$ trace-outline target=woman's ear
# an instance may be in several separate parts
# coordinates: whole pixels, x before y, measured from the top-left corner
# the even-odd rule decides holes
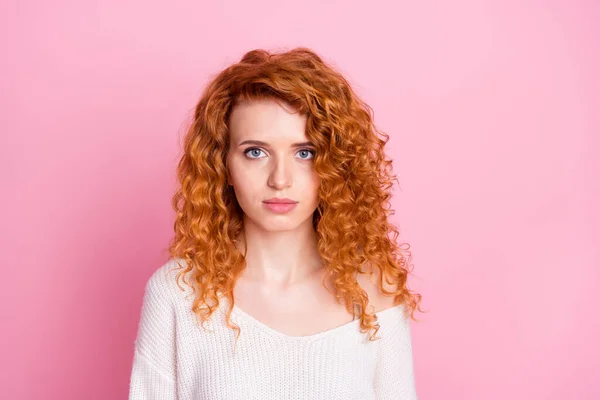
[[[233,186],[233,182],[232,181],[230,172],[228,164],[228,159],[226,156],[225,161],[225,166],[226,170],[227,180],[228,185]]]
[[[232,183],[231,175],[229,171],[229,169],[227,166],[227,183],[231,186],[233,186],[233,181]]]

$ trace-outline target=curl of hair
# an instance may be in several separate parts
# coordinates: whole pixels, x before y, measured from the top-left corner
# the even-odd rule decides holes
[[[239,62],[227,67],[210,82],[196,105],[193,120],[184,138],[183,153],[177,168],[179,187],[171,202],[177,216],[174,225],[175,234],[168,249],[171,256],[182,261],[177,280],[183,275],[191,276],[191,282],[184,280],[196,293],[192,309],[204,324],[218,306],[220,295],[227,296],[230,306],[226,316],[227,326],[236,330],[239,339],[240,327],[231,323],[230,318],[234,303],[233,292],[236,281],[245,267],[245,257],[234,244],[243,229],[243,213],[228,182],[226,161],[229,142],[229,116],[237,101],[268,99],[286,102],[307,116],[306,135],[315,146],[314,168],[320,178],[319,205],[313,216],[313,223],[318,239],[318,249],[325,266],[325,276],[332,282],[336,299],[344,304],[349,312],[360,317],[361,332],[374,331],[368,339],[372,340],[379,329],[376,315],[367,311],[368,297],[357,281],[357,273],[364,273],[365,267],[378,270],[378,286],[385,295],[394,297],[394,304],[404,303],[413,319],[422,296],[407,289],[407,275],[412,271],[410,245],[397,243],[398,229],[388,221],[390,210],[390,190],[396,177],[392,172],[392,162],[385,157],[384,147],[390,137],[374,128],[372,109],[357,96],[346,79],[312,50],[302,47],[279,53],[273,53],[260,49],[247,52]],[[385,290],[383,278],[387,284],[392,290]]]

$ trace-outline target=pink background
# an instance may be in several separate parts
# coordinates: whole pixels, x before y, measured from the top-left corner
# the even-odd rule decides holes
[[[415,268],[411,286],[424,295],[423,306],[428,310],[413,327],[416,380],[420,399],[600,399],[599,248],[600,64],[600,3],[593,1],[302,1],[205,2],[195,1],[14,1],[2,2],[0,28],[2,58],[0,62],[1,280],[1,391],[4,399],[114,399],[126,397],[144,285],[149,275],[166,260],[166,246],[171,237],[173,216],[170,204],[182,134],[207,79],[251,49],[308,46],[336,65],[375,111],[376,124],[391,136],[387,153],[394,158],[401,189],[396,187],[394,205],[402,239],[411,243]]]

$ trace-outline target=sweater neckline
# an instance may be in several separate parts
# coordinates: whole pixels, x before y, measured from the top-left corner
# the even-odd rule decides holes
[[[352,327],[354,327],[360,322],[360,318],[348,322],[341,325],[324,330],[313,334],[305,335],[290,335],[277,330],[262,322],[246,312],[238,306],[234,304],[232,309],[232,313],[238,316],[243,320],[256,327],[267,334],[279,338],[285,339],[291,341],[311,341],[321,339],[332,334],[341,332]],[[378,317],[379,323],[386,318],[386,317],[399,311],[404,307],[403,303],[380,311],[374,314]]]

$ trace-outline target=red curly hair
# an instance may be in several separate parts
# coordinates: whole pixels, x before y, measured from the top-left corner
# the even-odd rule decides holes
[[[398,229],[388,221],[390,190],[396,177],[391,173],[392,162],[385,157],[384,147],[390,137],[375,128],[371,108],[356,95],[347,80],[311,50],[303,47],[276,54],[260,49],[247,52],[241,60],[220,72],[208,85],[197,104],[191,125],[184,138],[184,149],[177,171],[180,186],[173,198],[172,205],[176,212],[175,234],[168,249],[171,256],[184,262],[177,277],[178,285],[181,275],[190,273],[192,285],[196,295],[192,309],[201,318],[202,326],[219,305],[219,293],[227,297],[230,305],[227,315],[227,326],[236,330],[239,339],[240,327],[231,323],[230,318],[234,303],[233,292],[236,281],[245,267],[245,257],[233,243],[243,229],[243,213],[228,182],[226,160],[229,144],[229,117],[236,102],[258,99],[271,99],[287,102],[307,117],[306,135],[315,146],[314,168],[320,178],[319,205],[313,216],[313,225],[318,237],[318,250],[325,266],[325,276],[334,284],[336,300],[343,302],[349,312],[360,316],[361,333],[374,330],[368,339],[372,340],[379,329],[376,315],[367,313],[368,296],[355,277],[367,267],[378,276],[378,286],[385,296],[394,296],[394,304],[404,303],[412,318],[422,296],[412,292],[406,287],[411,257],[408,244],[397,245]]]

